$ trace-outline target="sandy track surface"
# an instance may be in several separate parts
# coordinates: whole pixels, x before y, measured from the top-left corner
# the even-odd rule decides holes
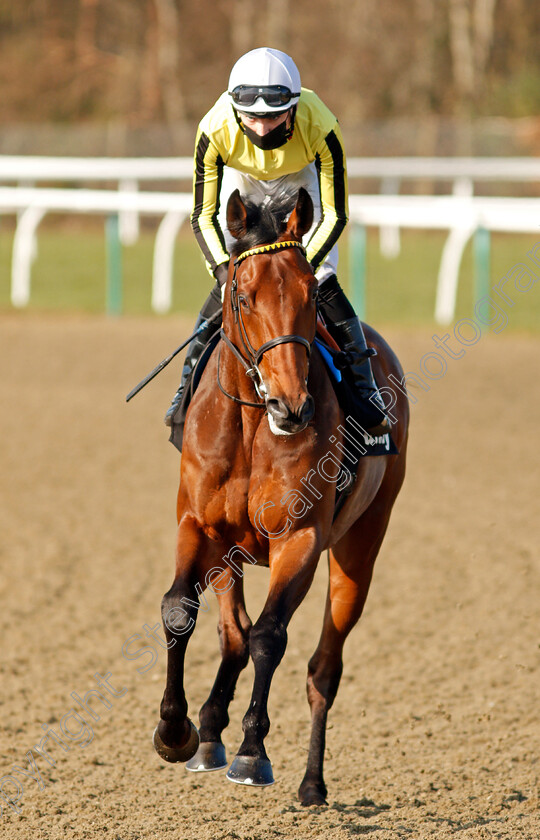
[[[327,566],[323,557],[313,586],[290,626],[288,651],[275,677],[270,699],[271,732],[266,742],[278,784],[268,789],[248,789],[229,784],[222,773],[194,774],[160,761],[149,743],[164,685],[165,656],[157,641],[145,656],[130,660],[121,655],[124,642],[158,622],[160,598],[172,581],[178,458],[161,420],[176,387],[179,365],[169,369],[127,407],[125,393],[186,334],[190,325],[174,319],[120,320],[0,316],[0,577],[2,773],[0,836],[15,840],[103,838],[122,840],[266,840],[295,837],[342,840],[367,834],[377,840],[400,838],[536,838],[540,835],[539,786],[539,484],[538,417],[540,399],[538,338],[485,336],[426,391],[415,391],[408,475],[382,549],[364,616],[346,645],[344,677],[330,718],[326,761],[329,807],[302,810],[295,796],[305,765],[309,726],[304,673],[321,628]],[[188,652],[188,697],[193,717],[209,691],[218,663],[214,596],[209,613],[202,613]],[[385,333],[408,369],[417,371],[421,356],[434,349],[430,333],[392,330]],[[50,762],[38,754],[32,771],[25,754],[72,710],[80,711],[85,725],[72,716],[68,725],[81,733],[66,751],[49,739]],[[241,720],[250,695],[252,666],[242,674],[224,740],[231,757],[241,741]],[[91,706],[99,721],[83,713],[74,696],[98,688],[95,674],[106,676],[117,693],[107,708],[96,698]],[[246,576],[248,606],[253,619],[263,603],[268,570],[250,569]]]

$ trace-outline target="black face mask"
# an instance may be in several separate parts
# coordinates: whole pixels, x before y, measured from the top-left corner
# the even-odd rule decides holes
[[[263,150],[271,150],[279,148],[288,140],[292,133],[292,126],[287,126],[287,119],[263,136],[256,134],[253,130],[242,124],[242,127],[245,134],[252,143]]]

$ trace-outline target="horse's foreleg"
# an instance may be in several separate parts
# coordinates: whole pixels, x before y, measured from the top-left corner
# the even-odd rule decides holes
[[[263,743],[271,725],[266,710],[272,677],[284,654],[287,642],[287,626],[293,614],[305,596],[311,584],[321,549],[313,529],[307,529],[288,538],[282,551],[275,550],[270,562],[271,571],[269,593],[261,614],[251,631],[249,639],[250,654],[253,661],[255,674],[251,701],[243,720],[244,740],[227,774],[229,780],[240,783],[258,785],[270,785],[274,782],[271,765]]]
[[[154,732],[153,739],[154,746],[160,757],[169,762],[183,762],[191,758],[197,749],[199,742],[197,731],[187,714],[187,703],[184,690],[184,661],[186,648],[196,623],[197,610],[185,603],[183,599],[187,591],[182,579],[177,578],[170,589],[164,596],[162,602],[162,616],[166,640],[168,645],[166,686],[160,708],[160,720]]]
[[[374,508],[363,515],[330,553],[329,566],[329,584],[322,632],[317,648],[308,665],[307,694],[312,716],[312,725],[307,767],[298,793],[302,806],[319,805],[326,803],[327,790],[323,776],[323,767],[327,716],[336,696],[343,668],[342,653],[345,640],[361,616],[371,581],[374,563],[387,527],[388,515],[381,517],[381,510]]]
[[[226,590],[230,580],[232,585],[229,591],[218,594],[220,616],[218,628],[222,660],[213,687],[207,700],[200,710],[199,750],[188,763],[187,768],[193,771],[205,771],[221,769],[226,766],[226,755],[221,736],[229,722],[228,707],[233,698],[238,676],[248,663],[249,657],[249,636],[251,622],[245,608],[242,579],[234,576],[229,568],[228,577],[222,576],[220,580],[220,589]]]
[[[160,720],[154,734],[153,741],[155,749],[164,760],[172,762],[184,762],[193,756],[200,742],[197,731],[187,714],[188,708],[184,688],[184,662],[187,645],[195,627],[198,611],[200,607],[199,596],[205,589],[204,574],[212,559],[209,555],[208,541],[191,518],[185,517],[179,524],[177,540],[176,575],[172,586],[162,599],[162,617],[168,649],[166,686],[160,709]]]

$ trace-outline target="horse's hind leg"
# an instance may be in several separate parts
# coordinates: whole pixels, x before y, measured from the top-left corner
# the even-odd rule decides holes
[[[221,736],[229,722],[228,707],[233,698],[238,676],[248,663],[249,657],[249,636],[251,622],[245,609],[242,580],[238,578],[234,582],[230,590],[218,595],[220,614],[218,629],[222,660],[213,687],[207,700],[200,710],[199,749],[187,765],[187,769],[194,771],[207,771],[221,769],[227,765],[226,755]],[[222,590],[227,589],[228,580],[221,575],[220,586]],[[229,569],[229,576],[232,581],[232,574]]]
[[[388,522],[389,514],[381,517],[381,509],[369,508],[329,554],[329,582],[323,627],[318,646],[308,665],[307,694],[312,716],[312,727],[306,772],[298,792],[301,804],[305,806],[325,804],[327,790],[323,776],[323,768],[327,714],[335,699],[340,681],[343,667],[342,654],[344,642],[361,615],[367,596],[372,576],[373,568]]]

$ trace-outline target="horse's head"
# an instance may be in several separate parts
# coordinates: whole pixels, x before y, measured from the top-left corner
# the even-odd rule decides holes
[[[315,336],[317,284],[312,268],[306,259],[301,243],[302,236],[310,229],[313,218],[313,204],[306,190],[300,189],[296,204],[287,219],[284,210],[260,207],[243,201],[238,190],[231,195],[227,207],[227,227],[237,241],[233,254],[234,270],[229,272],[224,308],[224,327],[230,338],[249,362],[250,372],[259,394],[265,400],[270,428],[275,435],[293,434],[303,430],[314,416],[314,402],[307,389],[310,349]]]

